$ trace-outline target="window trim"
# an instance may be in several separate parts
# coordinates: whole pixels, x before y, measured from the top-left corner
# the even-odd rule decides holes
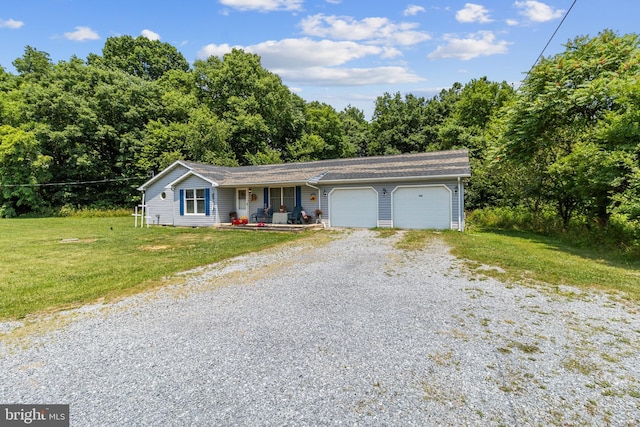
[[[184,204],[184,216],[206,216],[207,208],[206,204],[207,204],[206,188],[184,188],[184,196],[183,200]],[[198,211],[198,204],[199,200],[203,202],[203,211],[201,212]],[[193,206],[194,212],[188,212],[189,208],[189,201],[193,201]],[[193,193],[193,198],[189,198],[188,194],[191,190]],[[202,190],[202,197],[198,197],[198,190]]]
[[[289,188],[293,190],[293,206],[287,206],[287,209],[290,210],[294,208],[296,203],[296,186],[282,186],[278,187],[268,187],[269,206],[271,205],[272,191],[275,190],[280,192],[279,199],[280,197],[280,202],[275,206],[270,206],[275,212],[279,207],[280,205],[285,204],[285,198],[284,189],[289,189]]]

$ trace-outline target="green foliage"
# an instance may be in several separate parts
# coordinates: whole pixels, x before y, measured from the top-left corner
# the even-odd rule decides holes
[[[482,229],[489,230],[517,230],[531,232],[541,235],[550,236],[578,248],[583,248],[598,251],[614,253],[620,257],[632,260],[640,258],[640,224],[636,222],[630,222],[622,215],[613,215],[605,227],[596,223],[589,223],[583,218],[574,218],[567,229],[562,219],[556,215],[554,210],[550,208],[535,212],[523,206],[513,208],[490,208],[475,210],[467,215],[467,225],[469,229],[474,230]]]
[[[11,127],[3,124],[0,128],[0,217],[12,217],[28,211],[34,206],[41,206],[42,202],[37,184],[48,177],[47,169],[51,159],[41,154],[38,143],[33,133]]]
[[[89,55],[89,64],[121,70],[128,74],[148,80],[156,80],[160,78],[166,73],[173,70],[189,71],[189,65],[183,55],[171,44],[149,39],[143,36],[133,37],[127,35],[108,38],[103,48],[103,57],[101,58],[96,55]]]
[[[523,188],[522,198],[539,198],[544,202],[554,204],[566,228],[575,214],[582,214],[606,224],[615,208],[624,205],[622,210],[631,213],[635,210],[625,202],[629,195],[622,196],[633,183],[634,170],[633,159],[638,160],[638,145],[631,143],[638,134],[634,134],[633,117],[629,107],[638,96],[632,94],[639,89],[636,82],[640,64],[640,43],[637,35],[618,36],[611,31],[605,31],[593,38],[579,37],[568,43],[565,52],[543,60],[531,71],[506,119],[507,125],[501,143],[502,156],[517,165],[524,166],[523,172],[527,175],[530,186]]]
[[[263,68],[258,55],[246,53],[235,48],[231,53],[226,54],[223,58],[211,57],[205,61],[199,60],[194,63],[198,99],[210,108],[215,115],[225,121],[229,127],[229,138],[233,143],[232,148],[239,165],[251,164],[248,157],[269,149],[283,152],[288,144],[293,143],[299,139],[304,129],[304,104],[301,98],[294,94],[284,85],[279,77]]]

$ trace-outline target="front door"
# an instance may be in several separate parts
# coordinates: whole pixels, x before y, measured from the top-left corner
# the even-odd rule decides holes
[[[242,217],[243,216],[248,217],[248,188],[237,188],[236,191],[236,209],[238,217]]]

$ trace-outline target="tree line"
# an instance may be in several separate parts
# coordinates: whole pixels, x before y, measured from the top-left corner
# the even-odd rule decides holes
[[[552,210],[566,227],[577,216],[589,223],[607,224],[613,214],[631,222],[640,219],[640,46],[637,34],[620,35],[607,29],[594,37],[581,36],[567,42],[564,52],[538,61],[518,88],[483,77],[456,84],[431,98],[385,93],[377,98],[372,118],[366,121],[363,111],[351,106],[341,111],[318,101],[306,101],[288,89],[277,75],[263,68],[259,56],[236,49],[220,58],[213,57],[190,64],[171,44],[126,36],[108,38],[100,55],[91,53],[85,61],[75,57],[54,64],[47,53],[28,46],[13,63],[16,75],[0,68],[0,217],[41,212],[62,207],[102,207],[133,206],[139,197],[136,187],[175,160],[183,159],[227,166],[292,162],[466,148],[470,153],[473,173],[466,196],[469,209],[493,207],[523,207],[532,212]]]

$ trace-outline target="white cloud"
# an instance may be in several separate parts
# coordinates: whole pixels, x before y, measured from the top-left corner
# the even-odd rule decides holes
[[[507,19],[506,21],[507,25],[511,26],[515,26],[519,25],[519,21],[514,19]]]
[[[424,7],[416,5],[410,5],[403,11],[404,16],[414,16],[422,12],[426,12],[426,10]]]
[[[322,66],[339,66],[349,61],[369,56],[381,56],[386,58],[401,55],[398,51],[377,46],[360,44],[350,41],[341,41],[337,42],[328,40],[316,41],[306,38],[299,39],[286,39],[278,41],[267,41],[257,44],[243,47],[239,46],[231,46],[227,44],[219,45],[211,44],[206,46],[198,52],[198,57],[203,60],[212,55],[220,57],[234,48],[239,48],[251,53],[258,54],[261,58],[263,65],[268,68],[300,68]]]
[[[22,21],[18,21],[11,19],[6,20],[0,19],[0,28],[14,29],[18,29],[22,27],[25,23]]]
[[[481,23],[488,23],[493,21],[490,17],[489,12],[484,6],[476,4],[470,3],[466,3],[464,8],[460,10],[456,13],[456,20],[461,23],[472,23],[476,22]]]
[[[233,48],[244,49],[244,47],[238,45],[234,46],[227,44],[218,45],[214,44],[210,44],[205,46],[197,52],[197,57],[200,59],[205,60],[211,56],[221,57],[225,54],[231,52]]]
[[[429,54],[427,58],[434,59],[442,59],[451,58],[463,60],[469,60],[481,56],[488,56],[507,53],[509,42],[496,40],[495,35],[490,31],[481,31],[475,34],[471,34],[466,38],[458,38],[452,35],[445,35],[444,37],[447,42],[445,46],[438,46],[437,49]]]
[[[221,4],[243,11],[255,10],[264,12],[277,11],[294,11],[302,9],[303,0],[220,0]]]
[[[160,38],[161,38],[159,34],[147,29],[143,29],[141,33],[142,36],[147,38],[148,39],[153,41],[160,40]]]
[[[283,80],[295,82],[304,85],[335,86],[333,87],[348,86],[385,85],[392,84],[415,83],[426,80],[403,67],[350,68],[311,67],[302,69],[283,69],[271,70],[280,76]]]
[[[351,17],[330,16],[319,14],[304,18],[300,24],[305,35],[342,40],[359,41],[365,41],[378,44],[413,45],[431,38],[429,34],[414,30],[420,25],[416,23],[393,23],[388,18],[377,17],[365,18],[359,21]]]
[[[80,26],[75,27],[76,31],[72,32],[68,32],[64,33],[64,38],[69,40],[78,41],[95,40],[99,39],[99,35],[89,27]]]
[[[278,41],[268,41],[249,46],[233,46],[226,44],[219,45],[211,44],[204,47],[198,52],[198,57],[203,60],[212,55],[221,57],[235,48],[242,48],[245,52],[259,54],[263,66],[286,80],[300,84],[318,84],[332,86],[361,85],[391,83],[409,83],[422,80],[422,78],[403,67],[394,66],[366,68],[347,68],[342,66],[350,61],[361,59],[370,56],[376,56],[384,58],[399,56],[400,52],[392,48],[372,45],[359,44],[352,41],[335,41],[327,40],[315,41],[308,38],[286,39]]]
[[[515,6],[520,9],[521,9],[520,14],[526,17],[533,22],[545,22],[562,17],[564,13],[564,10],[558,9],[554,9],[546,4],[535,0],[529,0],[525,1],[516,1]]]

